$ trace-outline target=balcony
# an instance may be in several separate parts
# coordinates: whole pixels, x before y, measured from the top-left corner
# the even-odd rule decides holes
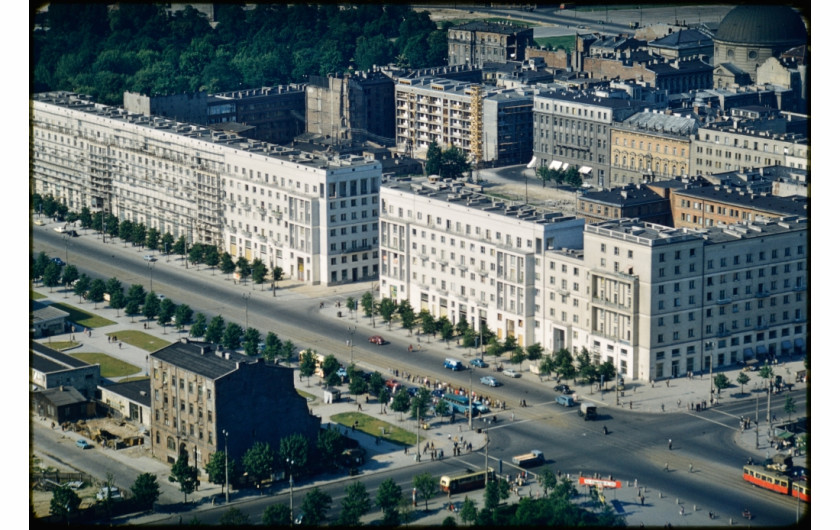
[[[718,305],[722,305],[731,303],[732,301],[732,299],[727,297],[728,298],[720,298],[716,300],[716,302]]]
[[[764,298],[770,296],[770,294],[768,291],[764,290],[759,290],[755,295],[756,298]]]
[[[725,328],[721,328],[723,329],[718,329],[718,330],[715,336],[720,338],[729,336],[731,333],[730,329]]]
[[[803,291],[807,290],[808,287],[805,285],[797,285],[793,287],[793,291]]]

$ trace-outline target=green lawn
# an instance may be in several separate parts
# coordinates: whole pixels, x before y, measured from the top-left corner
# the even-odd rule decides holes
[[[69,313],[68,319],[76,324],[90,328],[97,328],[115,324],[116,323],[107,319],[80,309],[74,306],[63,303],[55,303],[51,306],[60,309]]]
[[[555,50],[562,48],[566,49],[568,52],[572,52],[575,47],[575,36],[571,35],[564,36],[558,36],[535,38],[534,40],[539,46],[548,47]]]
[[[362,413],[354,412],[347,412],[333,415],[329,418],[336,423],[351,428],[356,421],[359,421],[355,429],[374,436],[381,436],[383,427],[385,431],[384,439],[394,443],[411,446],[417,443],[417,438],[416,431],[410,431],[397,427],[390,423]],[[414,420],[406,419],[406,425],[411,426],[416,424]],[[426,439],[421,435],[420,442]],[[403,417],[408,418],[407,414]],[[373,405],[375,408],[379,405]]]
[[[135,374],[141,370],[136,366],[117,359],[103,353],[90,353],[85,352],[81,353],[71,354],[72,357],[77,358],[90,364],[100,364],[100,375],[103,377],[120,377]]]
[[[132,330],[123,330],[106,333],[110,336],[117,336],[119,341],[152,352],[160,349],[172,343],[170,341],[164,340],[148,334],[142,331]]]
[[[31,290],[30,291],[30,299],[35,300],[40,300],[46,298],[47,298],[47,296],[38,292]]]
[[[316,397],[313,395],[303,391],[299,389],[296,389],[297,393],[301,396],[307,399],[307,401],[312,402],[316,400]]]
[[[41,344],[57,351],[61,351],[78,346],[81,343],[77,341],[48,341]]]

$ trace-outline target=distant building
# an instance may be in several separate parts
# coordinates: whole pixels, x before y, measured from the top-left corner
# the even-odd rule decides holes
[[[668,200],[645,186],[638,184],[605,190],[589,191],[577,196],[576,216],[584,219],[586,223],[596,223],[624,218],[635,218],[642,222],[649,222],[668,226],[672,224],[670,205]]]
[[[757,194],[727,186],[704,186],[672,191],[674,207],[673,214],[675,228],[704,228],[728,225],[741,222],[753,222],[760,218],[780,218],[792,216],[807,218],[809,214],[809,202],[806,198],[794,196],[788,197],[778,197],[767,194]]]
[[[207,93],[202,91],[181,94],[163,95],[156,94],[152,95],[125,91],[123,97],[123,107],[129,112],[148,116],[159,116],[186,123],[201,125],[206,125],[208,121],[207,109],[208,99]]]
[[[95,416],[95,403],[81,394],[75,387],[60,386],[48,389],[30,392],[30,404],[32,412],[61,424],[67,422],[73,422],[93,417]]]
[[[448,53],[449,65],[467,64],[482,67],[485,62],[503,62],[507,60],[521,61],[525,59],[525,48],[533,42],[533,28],[529,28],[500,23],[494,23],[474,21],[450,27],[448,31]]]
[[[144,430],[149,430],[151,426],[151,414],[150,379],[145,379],[115,383],[105,386],[99,386],[99,400],[107,409],[110,416],[117,419],[131,422],[139,426]]]
[[[51,305],[35,301],[30,301],[30,335],[35,338],[47,337],[63,333],[67,330],[67,318],[70,314]]]
[[[256,442],[269,442],[274,448],[282,438],[294,434],[302,434],[314,447],[321,419],[310,414],[306,400],[294,390],[293,369],[236,354],[218,351],[212,344],[182,339],[150,355],[152,410],[152,455],[161,461],[172,463],[184,452],[191,463],[203,471],[213,453],[228,448],[230,458],[240,461],[243,454]]]
[[[52,349],[46,345],[30,340],[30,353],[29,358],[30,380],[31,390],[45,390],[59,387],[74,388],[86,399],[93,400],[96,396],[96,391],[100,381],[100,367],[97,363],[93,365]]]
[[[248,126],[248,130],[231,131],[246,137],[275,144],[283,144],[291,141],[306,130],[305,121],[305,85],[291,84],[227,92],[214,94],[208,98],[207,123],[213,129],[229,120],[224,114],[232,106],[234,110],[236,123]]]
[[[647,48],[652,52],[668,59],[672,59],[691,56],[705,56],[709,58],[713,57],[714,51],[714,43],[712,37],[708,34],[697,29],[680,29],[667,35],[651,41],[647,43]]]

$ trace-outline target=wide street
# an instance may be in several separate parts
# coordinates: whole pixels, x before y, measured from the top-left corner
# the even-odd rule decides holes
[[[690,412],[676,400],[708,398],[708,378],[701,385],[678,378],[666,390],[661,382],[652,390],[643,384],[631,381],[617,408],[615,393],[602,394],[591,388],[576,388],[580,400],[591,400],[599,405],[601,416],[596,422],[583,422],[574,408],[562,409],[554,401],[553,383],[528,373],[516,380],[494,373],[504,385],[492,389],[478,384],[478,378],[493,369],[477,369],[471,385],[477,393],[508,403],[506,412],[493,409],[499,420],[489,431],[491,458],[505,461],[504,474],[517,471],[510,465],[511,457],[537,448],[545,452],[548,468],[575,476],[598,474],[645,485],[649,500],[661,494],[667,499],[682,499],[717,513],[734,513],[742,506],[749,506],[761,524],[787,523],[796,508],[793,500],[747,486],[740,477],[739,469],[748,457],[760,457],[768,448],[764,441],[760,451],[751,450],[737,430],[740,415],[754,416],[756,400],[724,400],[724,404],[702,412]],[[359,297],[372,285],[313,288],[285,279],[275,293],[249,284],[237,285],[217,272],[184,267],[181,259],[162,256],[151,266],[141,258],[148,250],[128,247],[118,241],[103,244],[101,237],[87,231],[79,238],[64,238],[49,227],[32,227],[32,252],[46,251],[49,256],[60,256],[95,278],[118,277],[126,287],[137,282],[211,317],[220,314],[227,320],[245,324],[246,302],[248,325],[293,340],[298,347],[312,347],[322,353],[332,353],[347,364],[350,360],[348,325],[353,331],[353,360],[367,370],[379,370],[388,378],[393,370],[434,379],[469,389],[471,373],[444,371],[441,360],[447,356],[471,357],[476,352],[420,337],[421,352],[407,352],[408,343],[416,346],[419,338],[410,336],[396,324],[391,331],[378,318],[373,329],[370,319],[354,315],[348,317],[343,303],[347,296]],[[388,475],[407,484],[413,476],[425,470],[440,475],[439,463],[387,470]],[[338,509],[344,484],[323,485],[334,498],[334,511]],[[382,334],[390,343],[380,347],[367,342],[368,334]],[[271,500],[257,499],[244,503],[257,513]],[[373,493],[382,475],[364,476]],[[482,456],[461,457],[475,468],[483,464]],[[793,394],[800,404],[807,400],[800,384]],[[772,411],[782,416],[782,399],[774,399]],[[338,319],[336,302],[342,302],[342,317]],[[81,460],[73,462],[80,468],[92,463]],[[528,407],[513,406],[525,398]],[[672,451],[667,448],[668,438],[675,441]],[[69,293],[68,304],[79,300]],[[143,358],[133,361],[143,367]],[[79,306],[91,310],[88,302]]]

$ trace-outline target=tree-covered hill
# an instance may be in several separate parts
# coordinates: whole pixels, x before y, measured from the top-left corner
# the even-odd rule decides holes
[[[447,52],[447,24],[439,29],[426,12],[417,12],[404,5],[363,4],[342,6],[327,4],[257,5],[252,9],[235,4],[216,4],[216,21],[212,25],[204,14],[191,7],[169,14],[163,4],[123,3],[108,5],[51,3],[46,14],[36,17],[32,43],[32,91],[68,90],[91,95],[100,103],[121,104],[124,90],[152,94],[170,94],[203,90],[209,93],[306,81],[308,75],[325,75],[392,63],[415,68],[443,65]]]

